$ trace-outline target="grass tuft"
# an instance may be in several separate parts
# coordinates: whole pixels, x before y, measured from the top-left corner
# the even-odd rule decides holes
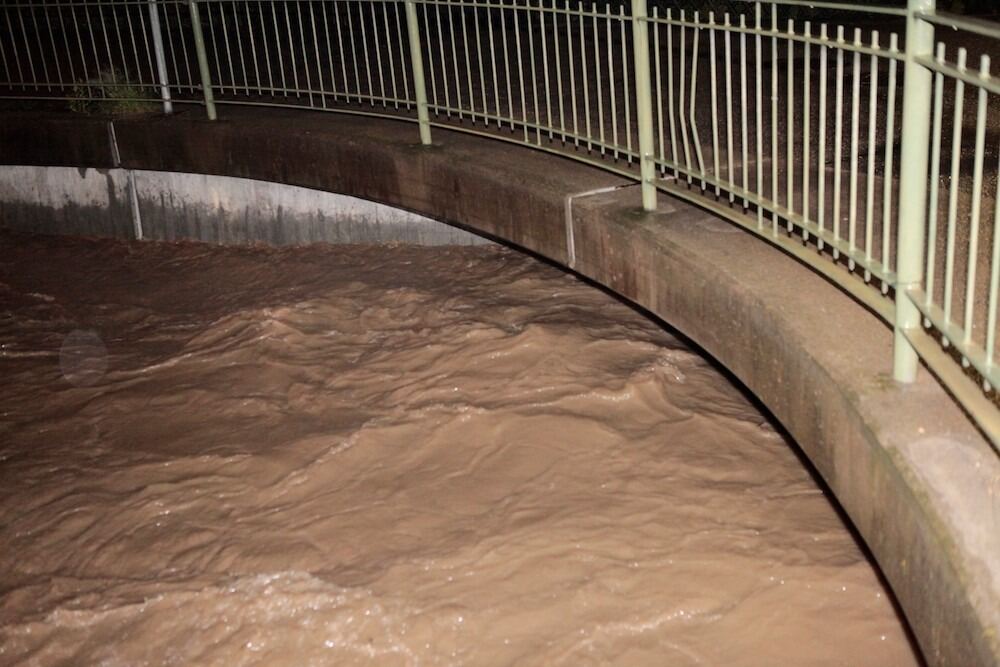
[[[84,114],[105,113],[128,115],[152,112],[157,109],[157,105],[145,100],[150,96],[142,86],[126,83],[126,78],[113,69],[101,71],[98,76],[79,83],[73,87],[69,107],[71,111]]]

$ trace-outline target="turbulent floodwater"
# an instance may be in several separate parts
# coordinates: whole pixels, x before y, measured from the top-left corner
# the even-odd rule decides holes
[[[204,665],[913,665],[916,661],[885,590],[841,520],[781,435],[718,371],[663,329],[598,290],[513,251],[498,248],[328,247],[277,250],[0,236],[0,665]]]

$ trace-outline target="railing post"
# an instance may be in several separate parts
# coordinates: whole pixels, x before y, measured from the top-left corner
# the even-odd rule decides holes
[[[632,0],[632,19],[637,126],[639,135],[639,146],[642,205],[644,209],[650,211],[655,210],[657,195],[655,180],[652,91],[650,72],[650,57],[648,36],[649,32],[647,20],[648,14],[646,0]]]
[[[427,98],[424,74],[419,24],[414,0],[405,0],[405,9],[409,46],[417,109],[418,121],[421,143],[425,145],[431,145],[431,137]]]
[[[922,283],[924,272],[924,253],[928,175],[928,163],[932,93],[932,72],[915,60],[922,56],[931,57],[934,49],[934,30],[932,24],[917,18],[917,12],[934,12],[936,0],[908,0],[905,45],[905,61],[904,78],[897,248],[897,268],[893,374],[896,381],[907,383],[915,380],[919,362],[917,353],[905,336],[906,330],[918,330],[921,326],[921,314],[911,299],[908,290]]]
[[[197,0],[188,0],[189,5],[197,57],[207,115],[210,120],[215,120],[217,117],[207,56],[197,3]]]
[[[164,114],[172,114],[172,105],[163,45],[162,36],[159,19],[159,12],[157,7],[156,0],[148,0],[148,10],[150,21],[150,28],[152,35],[157,71]]]

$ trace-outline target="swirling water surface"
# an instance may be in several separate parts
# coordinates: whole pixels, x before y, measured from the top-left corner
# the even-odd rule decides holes
[[[1,235],[0,257],[0,664],[59,665],[911,665],[917,662],[885,588],[833,507],[787,442],[753,404],[708,362],[658,325],[593,287],[514,251],[500,248],[328,247],[277,249],[81,240]]]

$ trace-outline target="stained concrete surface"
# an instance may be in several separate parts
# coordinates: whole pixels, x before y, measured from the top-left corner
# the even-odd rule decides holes
[[[2,166],[0,170],[0,226],[22,231],[165,240],[187,239],[232,244],[263,242],[278,245],[293,245],[316,242],[339,243],[407,243],[419,245],[474,245],[488,243],[485,238],[416,214],[349,196],[255,180],[220,176],[133,170],[137,206],[133,208],[127,170],[64,167]]]

